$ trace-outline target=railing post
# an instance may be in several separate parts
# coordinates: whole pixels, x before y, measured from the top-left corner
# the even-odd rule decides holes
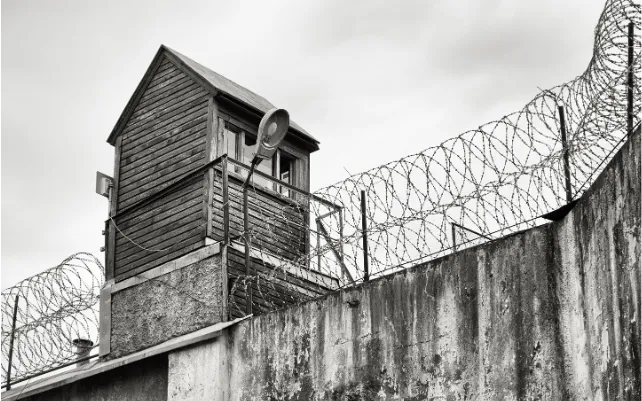
[[[634,26],[633,22],[629,22],[628,27],[628,60],[627,89],[627,135],[631,135],[633,130],[633,121],[634,117],[633,112],[634,80]]]
[[[228,158],[226,154],[222,160],[222,184],[223,206],[223,239],[224,245],[228,245],[230,241],[229,216],[229,202],[228,179]]]
[[[245,269],[246,291],[246,314],[252,314],[252,282],[250,279],[251,270],[250,265],[251,260],[250,255],[250,244],[249,221],[248,189],[246,184],[243,189],[243,201],[244,223],[245,257]]]
[[[6,389],[9,390],[11,389],[11,373],[12,367],[13,349],[15,334],[15,329],[17,316],[17,312],[19,299],[19,295],[16,295],[15,300],[13,315],[11,336],[10,340],[9,349],[8,359],[7,374],[7,380]]]
[[[564,107],[559,104],[558,109],[560,119],[561,135],[563,158],[563,164],[565,180],[565,185],[566,199],[569,203],[573,200],[572,191],[570,171],[569,155],[569,151],[567,141],[567,136],[565,118]]]
[[[365,192],[363,189],[361,192],[361,208],[362,230],[363,249],[364,265],[364,282],[369,281],[369,272],[368,249],[367,232],[366,209],[366,199]]]

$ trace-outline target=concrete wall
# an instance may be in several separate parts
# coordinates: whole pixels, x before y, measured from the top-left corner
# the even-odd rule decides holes
[[[461,252],[287,309],[246,320],[228,328],[224,336],[88,379],[43,393],[37,400],[87,399],[252,400],[297,400],[320,399],[355,400],[397,399],[416,400],[603,400],[640,399],[640,138],[639,130],[615,157],[589,191],[562,221],[548,224]],[[164,283],[153,280],[113,294],[113,321],[112,340],[121,353],[145,347],[217,321],[222,314],[213,291],[221,282],[218,256],[160,277]]]
[[[228,385],[229,369],[227,340],[222,336],[212,341],[176,351],[169,354],[168,389],[168,401],[222,401],[231,399]]]
[[[20,399],[26,401],[118,401],[124,400],[135,401],[160,401],[167,400],[168,366],[168,359],[166,355],[162,355],[134,363],[102,374],[47,391],[37,395]]]
[[[292,308],[253,319],[231,328],[228,345],[230,399],[274,399],[293,400],[316,399],[437,399],[458,400],[485,399],[640,399],[640,139],[639,132],[627,143],[590,190],[563,221],[552,223],[474,248]]]
[[[224,320],[224,291],[228,286],[223,276],[220,253],[219,254],[164,275],[112,294],[111,315],[111,352],[108,358],[115,358],[147,348],[178,336],[192,332]]]
[[[556,264],[555,279],[556,296],[560,305],[557,314],[560,330],[561,359],[569,396],[574,398],[591,397],[607,399],[640,399],[640,391],[640,204],[640,133],[639,128],[608,166],[581,201],[563,221],[553,226]]]

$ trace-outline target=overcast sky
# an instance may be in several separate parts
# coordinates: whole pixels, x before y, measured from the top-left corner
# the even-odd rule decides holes
[[[105,141],[161,43],[205,65],[287,109],[294,120],[321,141],[321,150],[311,157],[312,189],[336,182],[347,176],[420,150],[521,108],[538,90],[559,84],[582,73],[591,58],[594,30],[604,1],[481,0],[383,1],[169,1],[3,0],[1,6],[2,95],[1,190],[1,257],[2,289],[58,263],[70,254],[81,251],[97,252],[104,241],[101,231],[106,217],[107,201],[94,193],[96,170],[113,175],[113,148]]]

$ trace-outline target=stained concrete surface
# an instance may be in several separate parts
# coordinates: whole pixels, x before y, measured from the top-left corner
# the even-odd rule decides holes
[[[40,399],[134,399],[145,396],[141,388],[165,392],[157,399],[169,399],[290,400],[326,399],[343,400],[403,399],[408,400],[621,400],[640,398],[640,137],[639,130],[614,158],[587,193],[563,220],[522,232],[284,310],[256,317],[229,328],[226,336],[169,354],[165,381],[136,377],[122,387],[118,378],[100,377],[111,398],[98,398],[90,387],[76,387],[73,394],[64,388],[44,393]],[[171,281],[178,295],[152,282],[138,286],[138,295],[124,293],[117,303],[116,337],[122,349],[135,348],[184,331],[194,331],[190,327],[215,319],[200,302],[191,301],[182,293],[209,292],[219,278],[207,283],[207,271],[215,275],[214,262],[196,271],[185,271]],[[140,319],[143,329],[129,334],[124,331],[135,328],[127,320]]]
[[[223,283],[220,255],[215,255],[192,265],[112,294],[112,314],[111,353],[107,356],[111,359],[144,349],[178,336],[192,332],[224,320],[224,310],[223,293],[227,288]]]
[[[639,132],[626,143],[584,197],[564,219],[421,265],[305,304],[244,322],[231,330],[229,341],[230,372],[229,381],[230,400],[296,400],[319,399],[363,400],[382,399],[433,400],[584,400],[640,399],[640,137]]]

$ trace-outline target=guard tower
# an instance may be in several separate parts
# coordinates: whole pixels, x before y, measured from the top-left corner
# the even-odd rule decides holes
[[[310,154],[319,149],[319,142],[293,121],[273,157],[261,163],[252,177],[249,192],[249,231],[244,225],[242,186],[247,176],[261,118],[274,106],[267,100],[171,49],[161,46],[108,138],[115,149],[114,175],[110,192],[110,216],[106,223],[106,285],[101,294],[101,356],[115,357],[134,352],[216,323],[244,316],[249,312],[256,314],[323,294],[339,286],[337,278],[313,269],[305,258],[310,242],[309,226],[311,196],[309,192]],[[244,236],[251,231],[249,258],[245,250]]]

